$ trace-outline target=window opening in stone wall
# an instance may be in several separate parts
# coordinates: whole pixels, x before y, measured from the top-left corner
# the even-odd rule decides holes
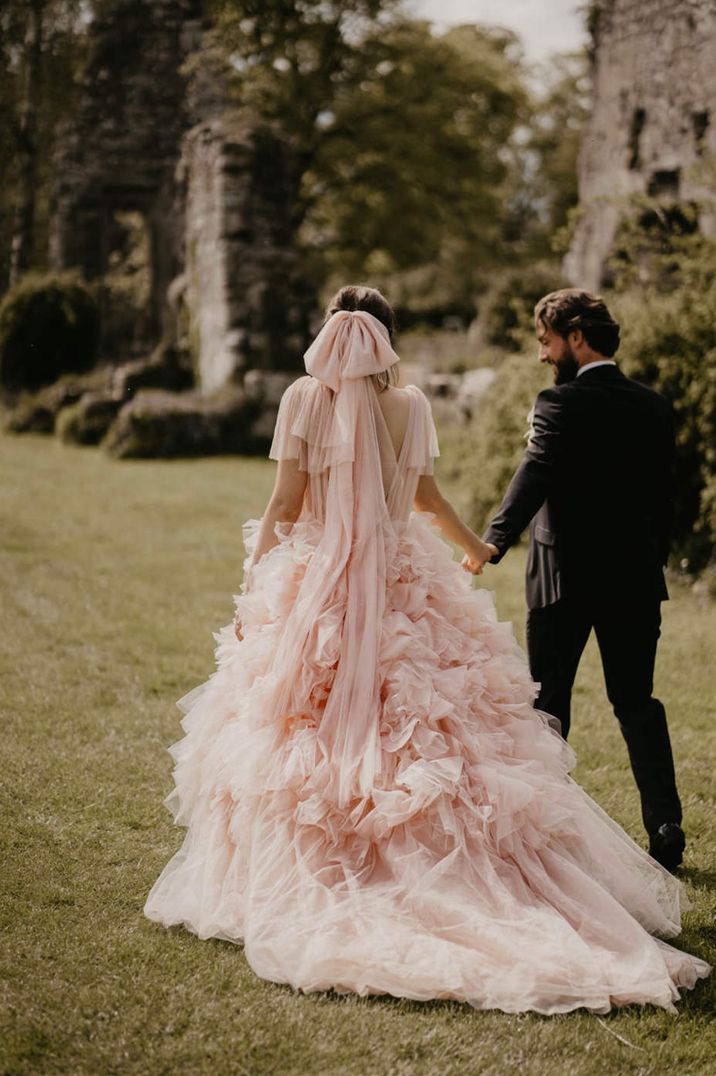
[[[115,342],[129,347],[138,354],[144,350],[150,335],[151,310],[151,239],[147,218],[140,210],[115,210],[111,212],[107,232],[107,268],[102,282],[105,299],[105,344],[111,352]]]
[[[652,173],[648,185],[647,192],[650,197],[668,200],[678,200],[680,191],[680,169],[675,169],[671,170],[658,170]]]
[[[708,110],[694,112],[692,116],[693,129],[696,151],[699,156],[703,154],[705,146],[705,139],[710,123],[710,114]]]
[[[683,249],[683,238],[697,232],[699,225],[698,204],[688,200],[653,199],[650,206],[645,207],[642,199],[637,196],[633,204],[637,215],[626,214],[617,230],[609,257],[604,265],[601,287],[621,286],[623,282],[636,281],[643,285],[654,284],[666,287],[672,285],[679,268],[679,254]]]
[[[629,139],[629,168],[632,170],[638,169],[641,165],[641,137],[646,121],[646,111],[641,108],[637,108],[633,113]]]
[[[654,237],[667,238],[694,234],[698,228],[698,208],[696,204],[691,202],[679,202],[644,211],[639,217],[639,226],[644,233]]]

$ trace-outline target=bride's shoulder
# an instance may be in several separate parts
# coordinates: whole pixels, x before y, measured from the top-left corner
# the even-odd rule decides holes
[[[305,374],[295,379],[288,387],[285,391],[298,394],[314,391],[319,391],[326,386],[309,374]]]
[[[410,383],[404,386],[392,386],[383,393],[395,400],[401,399],[406,400],[411,397],[421,397],[427,401],[427,398],[421,388],[415,384]]]
[[[295,379],[284,391],[282,398],[282,402],[291,403],[296,403],[316,398],[323,398],[326,394],[331,395],[331,390],[325,385],[310,375],[306,374]]]
[[[431,411],[431,406],[429,398],[421,387],[413,383],[410,383],[400,390],[413,397],[424,410]]]

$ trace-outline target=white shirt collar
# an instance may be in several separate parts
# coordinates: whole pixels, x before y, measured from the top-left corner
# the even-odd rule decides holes
[[[588,370],[607,365],[616,366],[616,360],[608,359],[606,360],[597,360],[584,365],[585,366],[580,367],[577,373],[577,378],[583,373]]]

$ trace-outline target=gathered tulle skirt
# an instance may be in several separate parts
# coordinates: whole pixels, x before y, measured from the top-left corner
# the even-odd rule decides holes
[[[147,898],[145,914],[165,926],[182,924],[200,937],[244,943],[247,960],[259,976],[306,991],[323,990],[464,1001],[477,1008],[556,1013],[583,1007],[602,1013],[617,1005],[648,1002],[671,1010],[681,991],[709,973],[709,965],[662,940],[678,934],[684,901],[681,884],[643,851],[569,776],[574,753],[533,706],[536,689],[509,625],[498,622],[490,592],[475,589],[421,513],[398,527],[390,554],[380,641],[379,770],[370,790],[344,803],[336,797],[332,759],[320,742],[321,720],[341,656],[342,611],[340,589],[319,617],[291,691],[302,707],[276,713],[284,672],[274,661],[300,581],[321,538],[321,524],[311,519],[297,523],[255,568],[251,592],[238,598],[244,637],[239,643],[230,624],[217,634],[217,671],[182,701],[184,738],[173,745],[175,787],[166,800],[177,824],[188,828],[183,845],[163,870]]]

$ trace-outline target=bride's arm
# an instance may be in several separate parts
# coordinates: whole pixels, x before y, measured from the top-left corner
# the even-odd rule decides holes
[[[276,523],[294,523],[300,514],[307,483],[307,473],[299,469],[297,459],[283,459],[279,462],[273,491],[263,517],[251,566],[252,567],[272,548],[277,545],[279,540],[275,532]]]
[[[417,511],[426,511],[434,514],[437,523],[445,537],[461,547],[466,555],[463,565],[475,574],[481,574],[482,566],[492,557],[495,547],[485,543],[462,521],[451,504],[442,494],[433,476],[423,474],[419,479],[414,504]]]

